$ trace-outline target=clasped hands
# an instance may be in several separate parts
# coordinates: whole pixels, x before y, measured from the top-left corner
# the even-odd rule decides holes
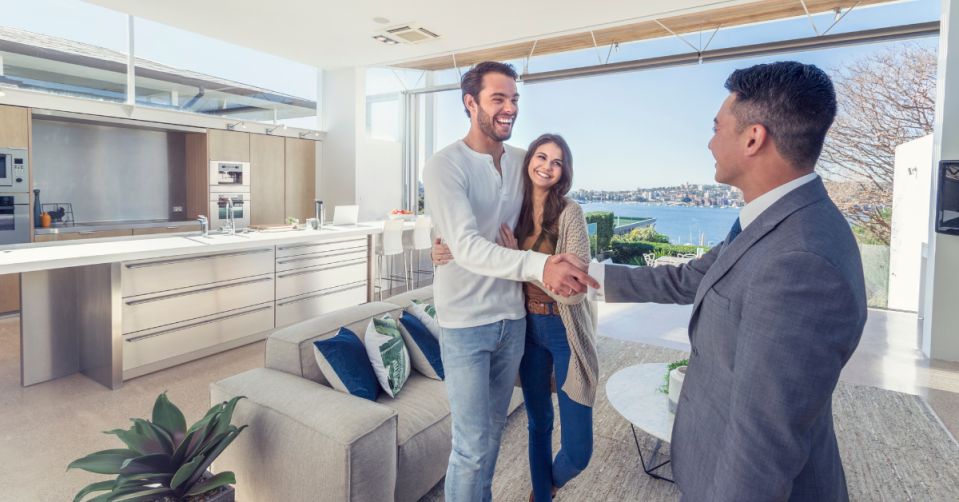
[[[566,298],[587,292],[587,287],[599,288],[598,282],[588,275],[588,262],[576,254],[570,253],[562,253],[551,257],[547,260],[543,273],[543,284],[550,291],[555,294]],[[435,265],[440,266],[447,264],[454,258],[448,246],[442,243],[440,238],[436,238],[430,256]],[[502,224],[499,230],[500,236],[495,239],[498,245],[511,249],[519,250],[518,243],[512,231],[508,225]]]

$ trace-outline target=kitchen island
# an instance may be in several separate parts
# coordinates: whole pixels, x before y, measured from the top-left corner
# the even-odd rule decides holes
[[[120,388],[125,380],[265,338],[276,328],[372,299],[371,254],[375,237],[383,232],[381,221],[313,230],[200,236],[199,232],[5,246],[0,249],[0,274],[21,273],[21,384],[27,386],[79,372],[112,389]]]

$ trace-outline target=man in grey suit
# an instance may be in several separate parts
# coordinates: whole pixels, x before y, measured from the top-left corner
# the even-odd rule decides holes
[[[815,66],[782,62],[734,71],[725,84],[730,93],[715,119],[714,136],[708,144],[716,160],[716,181],[740,188],[747,203],[725,241],[684,266],[637,267],[592,264],[588,273],[602,284],[594,294],[607,302],[650,302],[694,305],[689,325],[690,360],[675,418],[671,449],[673,474],[685,501],[791,501],[828,502],[849,500],[833,425],[831,398],[842,369],[858,345],[867,314],[863,273],[859,251],[848,222],[834,205],[814,169],[836,110],[835,92],[828,76]]]

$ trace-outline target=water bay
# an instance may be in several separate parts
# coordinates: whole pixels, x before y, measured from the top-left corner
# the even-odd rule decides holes
[[[582,205],[584,212],[601,211],[612,211],[615,216],[648,217],[657,219],[656,228],[659,233],[668,236],[673,244],[692,242],[698,245],[700,232],[706,235],[706,245],[714,245],[723,240],[739,214],[739,208],[724,208],[685,206],[665,206],[630,203],[588,203]]]

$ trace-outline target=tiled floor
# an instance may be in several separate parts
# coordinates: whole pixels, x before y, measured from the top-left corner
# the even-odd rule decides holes
[[[84,485],[107,478],[75,470],[63,473],[69,462],[94,451],[120,447],[117,438],[99,432],[129,426],[131,417],[149,418],[156,395],[164,391],[181,408],[190,423],[199,419],[209,407],[209,384],[262,365],[264,343],[260,342],[128,381],[121,390],[111,391],[79,374],[26,388],[20,387],[19,341],[19,320],[15,317],[0,318],[0,501],[69,501]],[[954,435],[959,435],[959,364],[926,360],[917,349],[917,320],[915,314],[870,310],[866,330],[859,348],[842,374],[842,380],[921,395],[928,401]],[[600,305],[600,335],[687,350],[686,328],[690,306],[648,305]]]

